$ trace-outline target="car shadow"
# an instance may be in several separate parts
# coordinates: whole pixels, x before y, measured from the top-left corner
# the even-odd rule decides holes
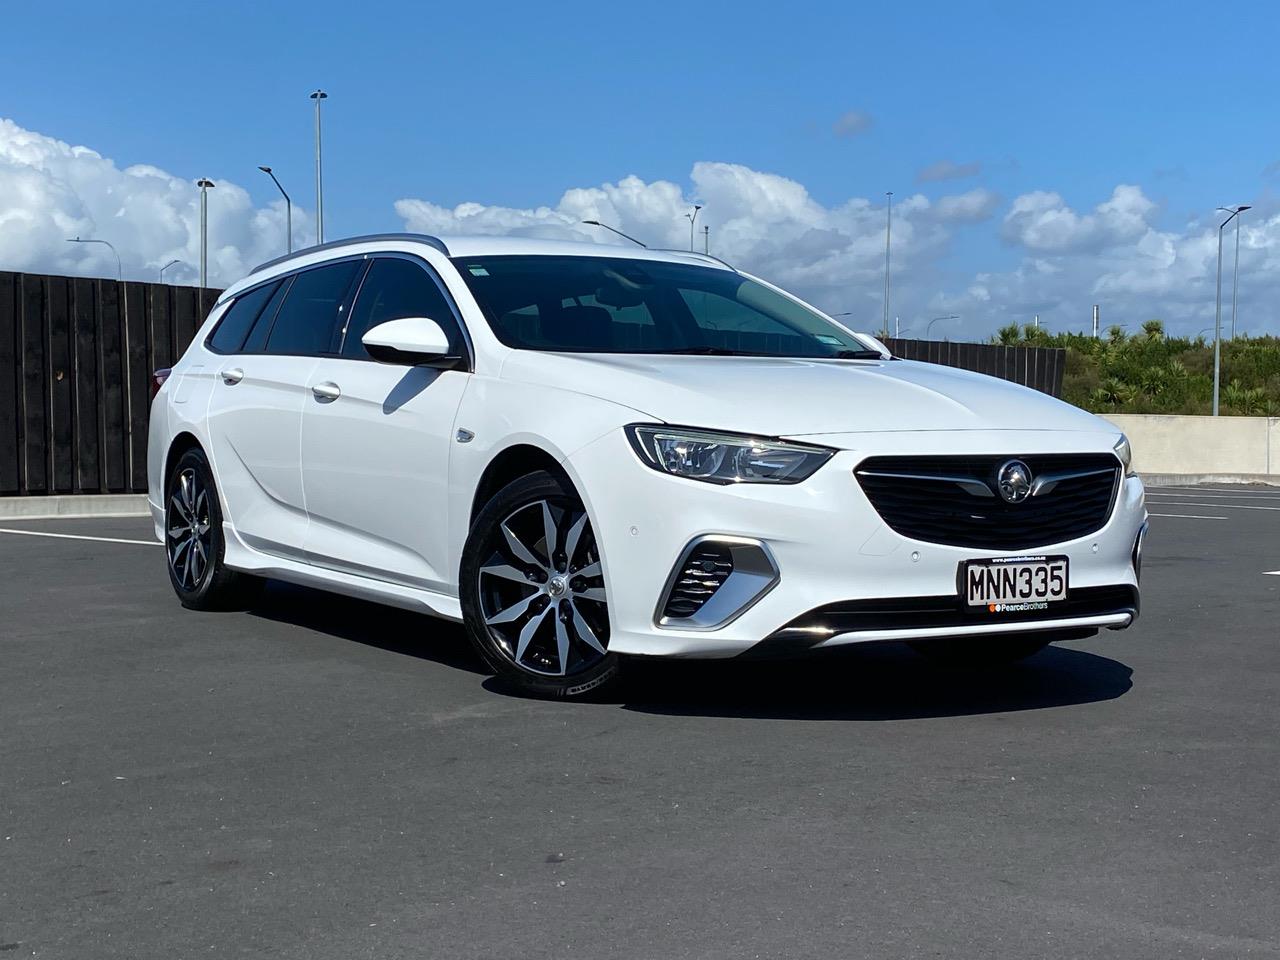
[[[1122,697],[1132,686],[1132,669],[1116,660],[1065,646],[1051,646],[1018,664],[979,670],[945,668],[931,663],[901,644],[882,644],[828,651],[789,661],[635,661],[628,669],[619,700],[625,710],[663,715],[806,720],[883,721],[1004,713],[1093,703]]]
[[[1132,669],[1114,659],[1056,644],[1019,663],[999,668],[969,670],[939,667],[900,644],[878,644],[821,651],[794,660],[670,660],[634,657],[626,662],[621,685],[602,694],[596,701],[636,712],[670,716],[862,721],[884,721],[1013,712],[1084,704],[1120,698],[1132,687]],[[492,675],[471,646],[461,625],[427,615],[301,586],[270,580],[262,597],[249,614],[486,677],[482,687],[496,695],[521,696]]]
[[[261,599],[246,612],[266,620],[294,625],[392,653],[414,657],[475,674],[486,675],[490,673],[469,642],[461,624],[383,604],[356,599],[317,589],[272,580],[268,582]]]

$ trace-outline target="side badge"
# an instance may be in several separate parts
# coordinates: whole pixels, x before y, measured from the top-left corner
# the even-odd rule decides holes
[[[473,440],[475,436],[474,432],[471,431],[464,428],[459,428],[456,433],[456,441],[459,443],[467,443]]]

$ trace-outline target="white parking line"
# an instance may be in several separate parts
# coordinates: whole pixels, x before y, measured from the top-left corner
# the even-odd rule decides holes
[[[1177,498],[1198,497],[1203,498],[1261,500],[1280,500],[1280,496],[1262,493],[1231,493],[1215,491],[1176,491],[1172,492],[1156,491],[1148,491],[1146,496],[1151,497]]]
[[[67,534],[7,528],[0,528],[0,534],[7,534],[53,538],[144,545],[160,545],[158,541],[150,540],[145,541],[139,540],[105,537]]]
[[[1227,520],[1227,517],[1210,516],[1200,515],[1172,514],[1149,513],[1149,516],[1158,517],[1186,518],[1191,519],[1216,520]]]
[[[1272,571],[1264,572],[1264,575],[1280,576],[1280,570],[1275,570],[1277,571]]]

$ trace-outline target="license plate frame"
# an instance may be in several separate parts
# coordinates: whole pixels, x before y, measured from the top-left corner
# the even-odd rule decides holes
[[[972,559],[960,562],[957,579],[958,597],[962,606],[970,612],[997,615],[1028,613],[1051,609],[1069,599],[1069,558],[1065,555],[1028,555],[1009,557]],[[1044,574],[1042,583],[1038,574],[1042,569]],[[1023,580],[1024,571],[1029,571],[1027,580]],[[974,570],[981,570],[981,574],[971,575]]]

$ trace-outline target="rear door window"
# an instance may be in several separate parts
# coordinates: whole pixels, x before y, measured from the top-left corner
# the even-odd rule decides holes
[[[272,326],[266,342],[266,352],[271,354],[314,355],[330,352],[335,326],[353,283],[366,261],[350,260],[315,268],[296,275]]]
[[[208,342],[208,346],[217,353],[226,354],[239,352],[243,347],[250,330],[279,286],[279,282],[272,282],[250,290],[238,296],[219,322]]]

